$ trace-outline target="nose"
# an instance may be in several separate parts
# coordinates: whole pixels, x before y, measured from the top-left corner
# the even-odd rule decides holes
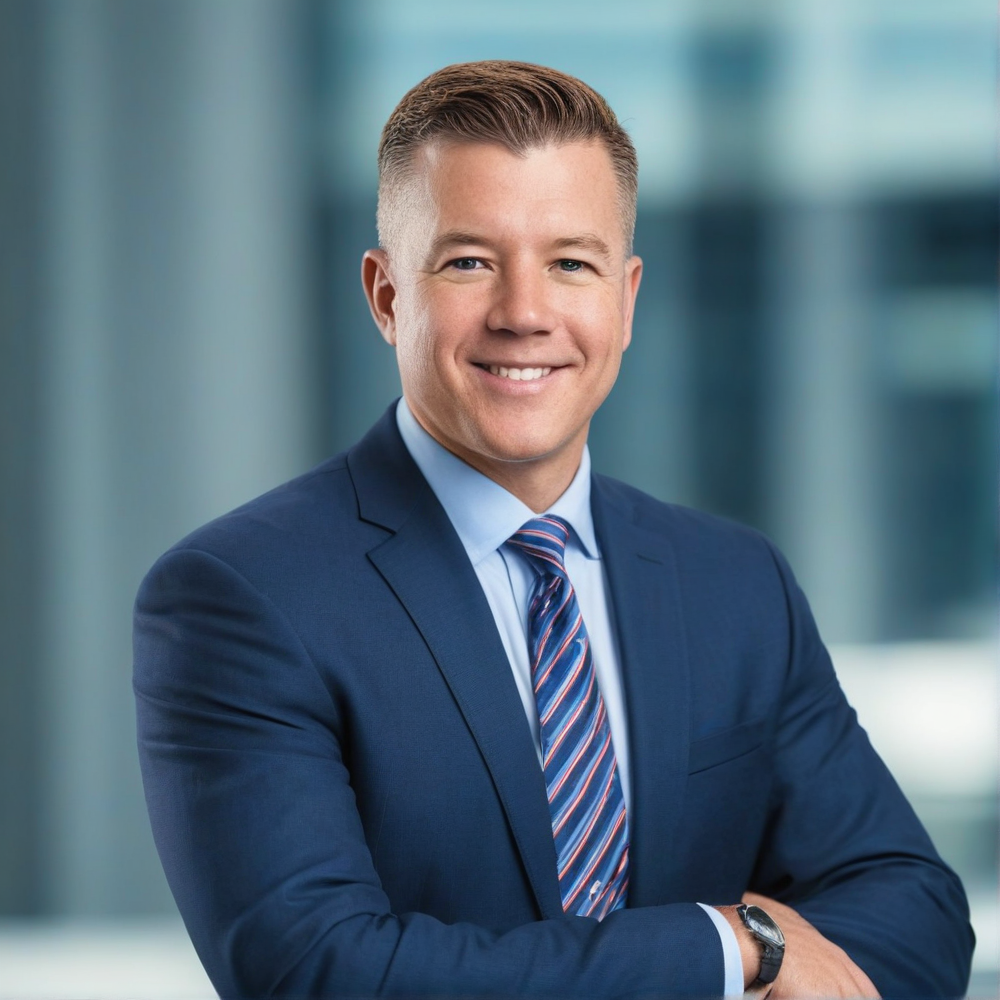
[[[520,336],[549,332],[554,328],[555,319],[550,287],[545,273],[525,262],[512,265],[504,269],[495,285],[495,294],[486,319],[488,328],[498,332],[507,332]]]

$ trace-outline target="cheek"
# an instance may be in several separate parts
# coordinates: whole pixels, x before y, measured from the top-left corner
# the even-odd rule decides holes
[[[405,387],[425,391],[432,390],[446,378],[447,360],[452,351],[446,313],[442,314],[437,302],[418,301],[408,304],[408,308],[399,311],[396,353],[401,377]]]
[[[587,295],[577,294],[566,298],[560,305],[560,310],[576,333],[580,347],[594,360],[618,355],[623,348],[624,318],[621,295],[619,288],[602,285],[587,290]]]
[[[431,340],[420,331],[416,330],[411,326],[397,341],[397,361],[404,388],[420,388],[426,386],[435,368],[432,351],[433,347]]]
[[[442,363],[457,356],[474,335],[477,328],[476,317],[481,315],[481,294],[478,288],[444,284],[434,288],[432,292],[416,298],[406,318],[407,339],[425,360],[435,357]]]
[[[478,328],[477,321],[488,311],[489,293],[485,282],[452,283],[442,282],[433,289],[433,293],[428,295],[422,304],[422,322],[438,331],[438,339],[444,344],[457,345],[469,334]]]
[[[605,313],[602,317],[594,319],[587,329],[587,342],[583,347],[589,362],[612,378],[617,374],[625,346],[623,325],[619,314]]]

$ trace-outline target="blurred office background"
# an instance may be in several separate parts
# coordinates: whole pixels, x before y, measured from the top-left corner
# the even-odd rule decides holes
[[[130,676],[130,609],[141,576],[159,553],[192,528],[354,442],[399,391],[392,355],[371,324],[358,281],[360,252],[373,244],[378,129],[402,93],[441,64],[496,56],[546,63],[583,77],[605,94],[633,135],[642,163],[637,245],[646,265],[632,349],[591,436],[595,465],[664,499],[699,506],[762,528],[786,551],[810,598],[860,716],[969,890],[980,940],[972,994],[995,997],[997,974],[997,197],[995,146],[996,13],[986,0],[640,0],[466,4],[427,0],[0,0],[0,995],[196,996],[209,990],[178,927],[148,830],[134,750]]]

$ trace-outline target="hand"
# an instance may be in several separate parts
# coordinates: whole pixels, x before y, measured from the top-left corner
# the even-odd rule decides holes
[[[863,998],[867,1000],[880,1000],[880,995],[869,978],[840,947],[827,939],[792,908],[775,900],[748,891],[742,898],[743,903],[760,906],[771,916],[781,929],[786,941],[785,953],[780,971],[773,984],[761,992],[772,1000],[804,1000],[808,998]],[[743,935],[738,934],[744,961],[745,978],[749,973],[747,985],[755,979],[759,968],[759,945],[754,952],[754,965],[748,970],[743,938],[750,938],[749,932],[743,927]]]

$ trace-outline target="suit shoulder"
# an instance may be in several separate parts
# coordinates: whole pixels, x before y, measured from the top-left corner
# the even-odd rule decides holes
[[[605,479],[599,484],[603,502],[615,505],[619,517],[625,517],[634,529],[629,543],[672,570],[691,626],[687,637],[693,648],[716,649],[720,641],[732,648],[751,649],[773,642],[807,641],[812,649],[819,642],[808,605],[787,563],[775,545],[758,530],[712,514],[655,499],[628,485]]]
[[[276,567],[304,558],[330,537],[336,545],[336,536],[358,520],[357,500],[347,467],[345,454],[340,454],[199,527],[172,546],[161,560],[184,551],[200,551],[221,560],[251,578],[262,567]]]
[[[790,593],[798,589],[793,572],[777,546],[759,530],[717,515],[676,504],[662,502],[635,488],[607,477],[595,477],[603,502],[611,504],[653,543],[667,545],[685,584],[708,583],[714,589],[739,594],[755,603],[765,601],[776,602],[775,607],[785,607]]]
[[[642,491],[625,483],[606,476],[595,475],[594,478],[603,497],[628,515],[638,527],[663,535],[676,545],[713,549],[746,550],[761,553],[765,550],[777,556],[774,544],[759,530],[724,517],[681,505],[661,501]]]

